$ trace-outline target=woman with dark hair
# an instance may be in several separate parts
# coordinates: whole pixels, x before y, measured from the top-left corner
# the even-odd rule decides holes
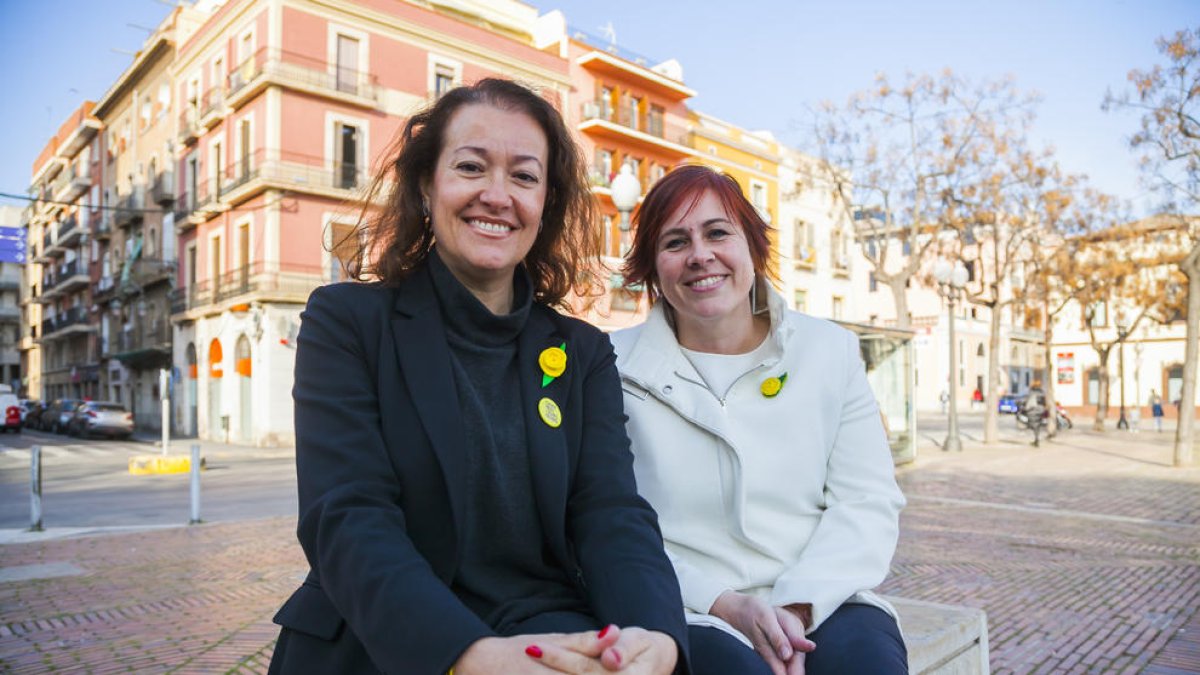
[[[599,330],[553,311],[572,289],[586,291],[587,261],[596,255],[596,220],[580,154],[556,109],[533,92],[508,80],[489,79],[450,92],[405,124],[396,154],[373,188],[395,181],[386,205],[368,225],[353,276],[377,282],[335,284],[314,290],[303,316],[297,349],[294,389],[299,510],[298,536],[311,568],[306,580],[274,617],[283,627],[272,659],[271,672],[444,674],[592,672],[667,673],[686,670],[686,631],[678,588],[652,510],[636,492],[612,347]]]
[[[627,284],[645,284],[655,302],[645,323],[614,334],[639,489],[658,512],[667,550],[679,578],[690,629],[691,659],[695,672],[754,674],[906,673],[906,653],[893,608],[869,590],[884,580],[897,542],[899,512],[903,505],[876,400],[869,388],[856,336],[837,325],[790,310],[769,284],[769,228],[732,178],[705,166],[677,167],[650,190],[634,217],[635,237],[623,268]]]

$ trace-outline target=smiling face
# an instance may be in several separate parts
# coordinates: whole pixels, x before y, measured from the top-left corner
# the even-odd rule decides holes
[[[749,244],[740,225],[736,224],[713,192],[706,190],[695,200],[686,199],[664,224],[656,242],[655,271],[662,295],[675,311],[681,343],[685,333],[720,331],[749,324],[751,317],[749,294],[755,275]]]
[[[511,289],[513,270],[525,257],[537,238],[547,192],[548,141],[536,120],[521,112],[510,111],[484,104],[462,106],[446,127],[439,156],[430,180],[423,190],[439,255],[459,280],[475,293]]]

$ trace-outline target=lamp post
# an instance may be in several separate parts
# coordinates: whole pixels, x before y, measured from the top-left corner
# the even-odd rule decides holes
[[[968,279],[967,270],[960,264],[941,259],[934,266],[934,276],[938,284],[938,292],[948,302],[949,358],[948,390],[949,394],[949,424],[948,433],[942,448],[943,451],[962,451],[962,445],[959,433],[957,414],[958,384],[956,374],[958,360],[955,327],[955,306],[961,296]]]
[[[628,250],[631,226],[630,221],[630,214],[637,204],[641,196],[641,185],[639,180],[635,177],[629,164],[622,164],[618,174],[611,182],[611,194],[612,200],[620,215],[620,247],[619,254],[622,258]]]
[[[1129,424],[1126,415],[1125,388],[1125,376],[1124,349],[1125,339],[1128,334],[1128,325],[1124,318],[1118,318],[1117,323],[1117,327],[1119,342],[1120,395],[1120,410],[1119,419],[1117,423],[1117,429],[1129,430]]]

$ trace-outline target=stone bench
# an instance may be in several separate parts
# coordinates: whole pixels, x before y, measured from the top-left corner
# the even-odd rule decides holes
[[[909,669],[912,675],[934,674],[939,675],[987,675],[990,671],[988,656],[988,638],[986,613],[979,609],[934,603],[895,597],[887,597],[899,613],[908,651]]]

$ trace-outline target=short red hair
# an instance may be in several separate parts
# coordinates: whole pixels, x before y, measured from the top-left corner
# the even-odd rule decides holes
[[[692,208],[707,191],[717,196],[732,222],[739,224],[747,240],[755,274],[774,277],[768,266],[770,254],[770,227],[757,210],[745,197],[737,181],[728,174],[703,165],[689,164],[676,167],[653,186],[632,217],[633,241],[622,268],[626,287],[645,284],[651,299],[655,300],[661,295],[656,270],[657,240],[668,219],[686,204],[688,209]]]

